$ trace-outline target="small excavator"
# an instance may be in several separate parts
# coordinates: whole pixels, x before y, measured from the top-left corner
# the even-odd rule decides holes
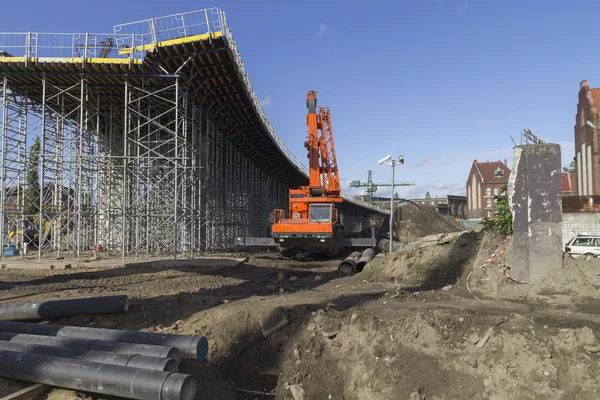
[[[307,93],[307,115],[308,137],[304,145],[308,151],[309,167],[309,185],[289,190],[289,215],[286,219],[285,211],[281,209],[274,210],[269,217],[272,224],[272,237],[279,246],[282,255],[291,256],[307,249],[319,249],[324,250],[330,255],[337,256],[341,250],[340,242],[343,235],[343,227],[340,221],[340,214],[335,205],[343,202],[336,158],[329,106],[317,106],[316,91],[312,90]]]

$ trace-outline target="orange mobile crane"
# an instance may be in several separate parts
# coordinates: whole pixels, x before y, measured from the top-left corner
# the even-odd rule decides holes
[[[317,106],[316,91],[312,90],[307,93],[307,117],[308,137],[304,145],[308,151],[309,167],[309,185],[289,190],[289,215],[282,209],[276,209],[270,213],[271,238],[246,237],[237,239],[237,246],[278,247],[283,256],[292,256],[299,252],[310,250],[323,251],[336,257],[344,247],[376,247],[376,242],[373,228],[371,228],[371,238],[344,237],[346,211],[343,202],[336,158],[329,106]]]
[[[324,249],[335,255],[339,254],[341,247],[339,243],[343,233],[343,227],[340,222],[340,218],[336,203],[342,203],[340,183],[336,158],[330,112],[327,106],[317,106],[316,91],[312,90],[307,93],[307,116],[308,138],[304,145],[308,151],[309,167],[309,185],[290,190],[289,197],[289,217],[286,218],[284,209],[276,209],[271,213],[272,233],[273,238],[279,246],[282,253],[288,255],[307,249]]]

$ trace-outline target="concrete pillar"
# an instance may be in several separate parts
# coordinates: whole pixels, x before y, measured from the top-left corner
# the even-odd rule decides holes
[[[509,178],[508,189],[509,202],[513,217],[513,235],[511,246],[507,252],[507,264],[510,268],[510,273],[515,279],[535,284],[544,279],[552,269],[562,268],[562,232],[561,228],[562,216],[561,189],[561,152],[559,144],[538,144],[540,145],[517,146],[514,151],[513,170]]]

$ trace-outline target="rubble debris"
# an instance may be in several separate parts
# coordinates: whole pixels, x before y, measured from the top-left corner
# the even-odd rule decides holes
[[[327,337],[325,338],[330,338],[330,339],[336,336],[340,333],[340,330],[338,328],[337,330],[329,331],[323,331],[323,336]]]
[[[478,342],[476,345],[477,348],[483,348],[491,336],[493,329],[493,327],[490,327],[484,336]]]
[[[595,346],[585,345],[583,346],[584,350],[585,350],[591,353],[599,353],[600,351],[600,344]]]
[[[304,391],[300,385],[290,385],[289,389],[291,392],[294,399],[295,400],[304,400]]]
[[[467,339],[466,337],[466,341],[472,344],[472,345],[476,345],[479,342],[480,338],[476,333],[472,333]]]

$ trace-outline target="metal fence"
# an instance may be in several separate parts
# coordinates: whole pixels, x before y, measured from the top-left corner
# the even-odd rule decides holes
[[[144,45],[144,37],[130,34],[122,35],[110,33],[106,34],[86,33],[59,33],[12,32],[8,33],[0,33],[0,57],[23,57],[27,60],[62,59],[76,59],[105,58],[122,59],[142,59],[144,55],[140,47]],[[140,49],[124,54],[119,54],[119,49],[129,48]]]
[[[208,33],[222,31],[224,26],[224,19],[223,14],[219,8],[210,8],[208,9],[176,14],[162,17],[154,18],[123,24],[115,25],[114,30],[115,35],[132,35],[141,36],[145,43],[156,43],[179,38],[200,35]]]

